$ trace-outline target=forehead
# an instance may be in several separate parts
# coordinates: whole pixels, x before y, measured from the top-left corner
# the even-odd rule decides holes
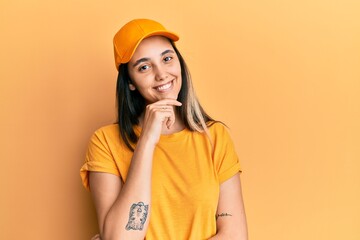
[[[153,57],[160,56],[161,53],[169,49],[174,50],[170,42],[170,40],[165,37],[161,36],[152,36],[142,40],[140,44],[139,44],[130,61],[131,62],[135,61],[140,58],[145,58],[143,57],[149,58]]]

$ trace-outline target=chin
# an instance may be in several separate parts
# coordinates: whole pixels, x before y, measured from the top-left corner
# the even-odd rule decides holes
[[[178,94],[173,94],[168,96],[165,98],[177,100],[178,98]]]
[[[158,100],[167,99],[172,99],[177,100],[178,96],[178,93],[173,93],[169,92],[168,94],[164,94],[158,95]]]

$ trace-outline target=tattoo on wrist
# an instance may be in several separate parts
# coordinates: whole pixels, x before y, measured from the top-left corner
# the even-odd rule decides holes
[[[125,228],[127,230],[143,230],[143,227],[148,215],[148,205],[146,205],[142,202],[138,202],[136,205],[136,203],[132,204],[131,209],[130,207],[129,219],[127,224]]]
[[[216,214],[215,218],[218,219],[220,217],[233,216],[231,214],[227,213],[223,213],[219,214]]]

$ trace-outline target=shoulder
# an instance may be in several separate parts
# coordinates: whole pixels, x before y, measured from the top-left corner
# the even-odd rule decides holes
[[[111,124],[109,125],[103,126],[97,129],[94,133],[94,135],[102,135],[107,136],[118,135],[119,133],[119,128],[118,124]]]
[[[102,127],[101,127],[94,132],[91,138],[91,142],[97,142],[102,144],[108,146],[114,150],[119,151],[124,151],[126,152],[131,151],[127,146],[122,137],[120,132],[120,128],[118,124],[114,123],[115,124],[106,125]],[[141,131],[139,127],[134,125],[133,129],[136,135],[139,136]],[[135,147],[136,143],[129,142],[131,143],[129,144]]]
[[[217,121],[213,121],[208,124],[208,128],[210,133],[212,137],[217,137],[221,136],[225,134],[228,134],[228,128],[223,122]]]
[[[95,133],[100,132],[106,133],[110,133],[110,134],[115,132],[119,132],[119,128],[118,124],[108,124],[110,125],[106,125],[99,128],[95,131]]]
[[[218,122],[214,122],[210,125],[208,125],[208,127],[213,145],[216,148],[226,148],[233,145],[233,142],[231,134],[228,127],[222,122],[216,121]]]
[[[94,132],[91,137],[90,142],[95,143],[100,143],[105,144],[107,145],[108,143],[115,142],[119,141],[120,134],[119,132],[119,128],[118,124],[112,124],[104,126],[103,126],[99,128],[95,131]]]

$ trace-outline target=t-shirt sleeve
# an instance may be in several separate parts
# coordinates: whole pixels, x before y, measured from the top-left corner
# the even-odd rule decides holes
[[[220,183],[222,183],[230,178],[236,174],[236,173],[241,172],[241,168],[237,154],[232,140],[227,129],[224,125],[220,123],[216,123],[215,130],[214,153],[215,167],[217,172],[218,178]]]
[[[90,190],[89,181],[89,171],[93,171],[110,173],[115,175],[120,176],[119,171],[109,147],[106,140],[106,137],[102,131],[98,129],[92,136],[89,142],[88,147],[85,158],[85,162],[80,170],[80,174],[84,187],[88,190]]]

